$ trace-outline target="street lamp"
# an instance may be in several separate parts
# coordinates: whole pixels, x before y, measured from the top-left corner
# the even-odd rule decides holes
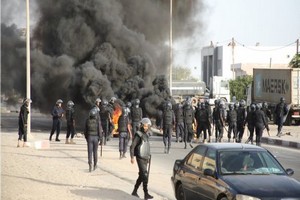
[[[29,0],[26,0],[26,97],[29,99],[31,99],[30,80],[30,21],[29,4]],[[29,102],[28,108],[29,112],[28,116],[27,129],[27,134],[30,134],[31,128],[31,106]]]

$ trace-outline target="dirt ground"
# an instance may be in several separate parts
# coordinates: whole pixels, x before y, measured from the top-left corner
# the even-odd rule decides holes
[[[91,173],[88,172],[86,141],[82,138],[76,138],[77,145],[64,144],[64,140],[58,143],[51,142],[51,148],[45,149],[38,149],[34,148],[34,142],[31,142],[31,147],[17,148],[17,133],[1,132],[1,199],[6,200],[38,200],[45,199],[49,200],[68,199],[72,200],[81,199],[138,199],[130,196],[133,186],[133,180],[125,181],[121,179],[116,175],[109,173],[109,168],[113,166],[117,162],[129,166],[128,170],[135,179],[137,175],[137,171],[136,167],[130,166],[130,160],[118,160],[118,153],[113,149],[106,149],[112,152],[106,153],[106,165],[102,165],[101,168]],[[49,136],[45,133],[34,133],[29,137],[29,141],[41,141]],[[100,158],[99,163],[103,162]],[[111,157],[107,154],[113,154]]]

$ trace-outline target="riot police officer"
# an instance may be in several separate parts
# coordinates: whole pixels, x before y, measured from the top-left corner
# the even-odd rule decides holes
[[[76,144],[73,140],[75,133],[75,115],[74,102],[70,100],[70,101],[67,102],[66,116],[67,124],[67,129],[66,140],[65,144]],[[69,143],[69,138],[71,135],[71,139]]]
[[[234,104],[230,103],[232,104],[229,104],[229,111],[227,113],[226,121],[228,124],[228,142],[230,142],[231,137],[231,133],[233,133],[233,139],[236,138],[237,132],[237,112],[234,108]]]
[[[245,127],[244,126],[247,115],[247,111],[245,106],[246,104],[245,100],[241,100],[239,106],[237,110],[237,135],[236,142],[241,142],[241,141],[243,137]]]
[[[212,115],[212,111],[211,106],[208,99],[206,99],[205,102],[205,107],[208,112],[209,116],[209,118],[208,129],[207,127],[209,137],[208,142],[211,142],[211,135],[212,135],[211,131]]]
[[[165,149],[164,147],[164,153],[170,153],[171,141],[172,136],[172,132],[175,122],[175,117],[174,113],[172,109],[172,105],[171,102],[167,102],[166,107],[167,108],[164,108],[162,116],[162,127],[161,125],[163,132],[163,141]]]
[[[253,140],[255,124],[255,115],[256,105],[252,103],[250,106],[250,110],[248,114],[247,115],[245,123],[246,126],[246,123],[250,134],[246,142],[244,143],[249,143],[250,141],[252,145],[253,144]]]
[[[129,138],[132,138],[131,127],[129,119],[129,113],[127,107],[123,107],[122,109],[122,113],[119,118],[118,121],[119,142],[119,145],[120,159],[125,158],[126,158],[126,155]]]
[[[215,132],[216,142],[221,142],[223,137],[225,122],[226,113],[225,110],[224,102],[220,100],[215,100],[215,106],[213,110],[213,124],[215,127]]]
[[[96,108],[92,108],[89,113],[89,118],[86,120],[84,133],[87,143],[88,156],[89,172],[93,171],[92,170],[92,163],[94,163],[94,167],[93,170],[96,170],[97,166],[98,156],[98,142],[100,141],[102,130],[101,124],[99,124],[99,122],[97,118],[98,111]]]
[[[179,103],[177,103],[174,114],[175,114],[175,122],[176,138],[176,142],[182,142],[182,139],[184,135],[184,130],[183,113],[183,106],[181,102]]]
[[[268,132],[269,131],[269,127],[264,113],[261,109],[262,107],[261,103],[257,103],[259,104],[256,104],[256,110],[254,116],[255,114],[255,126],[256,140],[256,144],[257,146],[261,146],[261,139],[264,128],[266,128]]]
[[[205,106],[205,103],[203,102],[199,103],[198,102],[198,106],[195,113],[195,117],[197,124],[197,131],[196,136],[197,134],[197,140],[199,140],[200,135],[203,131],[204,134],[203,144],[204,143],[206,142],[207,136],[207,130],[209,127],[210,122],[209,119],[209,113]],[[209,137],[209,142],[210,140],[210,135]]]
[[[27,98],[26,97],[23,101],[23,103],[20,109],[19,116],[19,120],[18,124],[19,124],[18,136],[19,134],[17,147],[20,147],[20,141],[24,140],[23,141],[23,147],[26,147],[27,139],[27,126],[28,120],[29,108],[28,110],[29,105],[31,102],[31,100]]]
[[[143,183],[144,197],[144,199],[152,199],[153,197],[148,192],[148,185],[149,173],[148,175],[149,170],[147,168],[151,161],[150,145],[149,140],[151,122],[149,118],[143,118],[140,122],[140,130],[135,133],[130,149],[131,163],[134,164],[134,157],[136,157],[136,161],[138,165],[139,171],[139,175],[136,181],[133,192],[132,193],[133,196],[139,197],[137,192],[140,185]]]
[[[285,102],[285,98],[283,97],[280,98],[280,103],[277,104],[275,109],[276,119],[276,123],[278,127],[277,128],[277,136],[280,137],[282,133],[282,129],[284,121],[283,122],[284,117],[288,114],[288,108],[286,103]]]
[[[117,99],[116,97],[111,97],[110,102],[109,100],[108,106],[111,118],[111,120],[109,126],[109,133],[107,138],[108,142],[112,136],[112,133],[114,129],[114,124],[112,119],[114,118],[115,104],[115,103]]]
[[[131,108],[131,113],[130,111],[132,123],[132,134],[135,135],[135,134],[139,128],[141,119],[142,119],[143,113],[142,108],[140,106],[140,101],[139,99],[135,99],[132,107]]]
[[[187,99],[183,108],[184,126],[185,129],[184,134],[185,132],[184,136],[185,150],[187,147],[187,143],[189,143],[191,148],[193,148],[192,142],[194,135],[193,128],[193,124],[195,124],[194,110],[192,104],[192,102],[190,98],[187,98]]]
[[[110,133],[109,132],[109,127],[112,120],[111,115],[111,113],[108,106],[108,101],[105,99],[104,99],[101,104],[100,110],[99,115],[100,113],[100,118],[103,130],[103,145],[106,145],[106,140],[107,142]]]
[[[55,141],[59,142],[59,136],[62,124],[62,120],[64,113],[64,109],[63,111],[62,105],[63,101],[60,99],[59,98],[56,102],[56,104],[53,109],[51,113],[53,118],[52,129],[50,133],[49,141],[50,139],[50,142],[55,131],[56,131],[56,139]]]

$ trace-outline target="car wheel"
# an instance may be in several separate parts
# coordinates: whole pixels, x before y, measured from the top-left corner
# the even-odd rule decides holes
[[[182,184],[179,184],[176,191],[176,199],[179,200],[185,200],[185,196]]]

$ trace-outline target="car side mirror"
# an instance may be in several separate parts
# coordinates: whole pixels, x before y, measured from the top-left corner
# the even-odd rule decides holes
[[[204,175],[214,177],[215,179],[215,174],[214,170],[207,168],[208,169],[204,169]]]
[[[294,170],[289,168],[285,170],[288,176],[292,176],[294,174]]]

